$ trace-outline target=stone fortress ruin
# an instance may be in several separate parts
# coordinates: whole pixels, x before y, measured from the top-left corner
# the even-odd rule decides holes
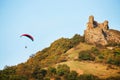
[[[111,30],[109,28],[108,22],[109,23],[106,19],[103,23],[98,23],[98,22],[94,20],[94,16],[90,15],[92,16],[89,16],[89,19],[86,25],[87,28],[84,32],[85,40],[87,43],[98,44],[103,45],[107,45],[109,41],[110,42],[111,41],[119,43],[118,42],[120,43],[120,36],[119,36]]]

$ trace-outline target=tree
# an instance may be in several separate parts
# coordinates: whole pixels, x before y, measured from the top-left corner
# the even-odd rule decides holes
[[[47,71],[48,76],[52,77],[53,76],[56,74],[56,68],[52,67],[49,67]]]
[[[79,54],[79,60],[93,60],[91,61],[95,60],[95,58],[92,54],[91,51],[87,50],[89,51],[81,51]]]
[[[57,72],[56,72],[58,76],[62,76],[68,74],[70,71],[70,67],[69,67],[65,64],[61,65],[58,65],[57,68]]]
[[[79,35],[80,34],[75,34],[71,39],[72,45],[73,47],[80,43],[80,42],[84,42],[84,37]]]
[[[78,73],[76,71],[72,71],[64,77],[65,79],[66,80],[77,80]]]
[[[45,76],[47,73],[48,72],[44,69],[36,68],[35,69],[32,74],[33,78],[43,80]]]

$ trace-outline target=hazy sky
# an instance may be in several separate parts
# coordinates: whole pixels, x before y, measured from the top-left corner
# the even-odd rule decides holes
[[[47,47],[54,41],[62,37],[71,38],[75,33],[83,35],[83,33],[86,28],[86,24],[90,15],[94,15],[96,21],[101,22],[105,21],[103,20],[108,20],[109,22],[109,27],[115,29],[120,30],[120,0],[0,0],[0,69],[3,69],[5,65],[9,66],[19,64],[19,63],[27,61],[27,60],[31,54],[35,54],[37,51],[41,50],[46,47]],[[20,35],[24,33],[27,33],[32,35],[35,39],[34,43],[30,39],[23,37],[21,39]],[[26,45],[29,48],[25,48]]]

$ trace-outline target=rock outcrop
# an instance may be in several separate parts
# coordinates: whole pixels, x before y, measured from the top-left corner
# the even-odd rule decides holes
[[[102,45],[106,45],[110,42],[120,43],[120,35],[119,37],[120,34],[120,33],[119,31],[109,29],[108,21],[106,20],[102,23],[98,23],[98,22],[94,20],[94,16],[89,16],[89,21],[86,26],[87,26],[87,28],[84,32],[85,40],[87,43],[98,44]],[[119,33],[118,35],[117,33],[118,33]]]

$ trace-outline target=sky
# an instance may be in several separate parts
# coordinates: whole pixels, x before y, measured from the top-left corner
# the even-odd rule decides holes
[[[45,48],[50,46],[50,44],[61,37],[70,38],[77,34],[83,35],[86,28],[86,24],[88,21],[88,16],[93,15],[95,20],[101,23],[105,20],[109,20],[109,26],[111,29],[115,29],[120,31],[120,0],[0,0],[0,69],[2,69],[6,66],[11,66],[19,64],[25,62],[29,59],[30,55],[34,54],[39,51]],[[32,41],[28,38],[19,36],[25,33],[29,34],[34,37],[34,41]],[[24,47],[27,46],[27,48]]]

